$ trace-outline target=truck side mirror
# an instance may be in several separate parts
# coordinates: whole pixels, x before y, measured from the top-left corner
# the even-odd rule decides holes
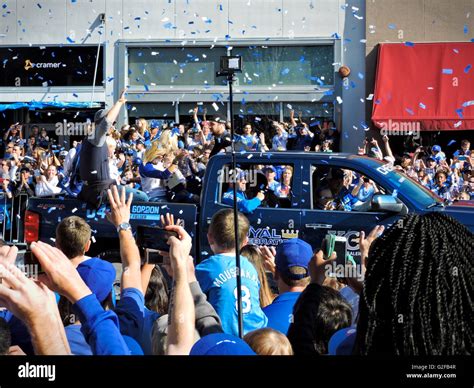
[[[372,211],[385,212],[396,213],[400,213],[406,208],[404,204],[397,198],[391,195],[379,194],[375,194],[372,199]]]

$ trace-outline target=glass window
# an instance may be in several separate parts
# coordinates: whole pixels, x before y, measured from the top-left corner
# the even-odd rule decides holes
[[[175,103],[128,103],[129,112],[128,112],[130,120],[138,118],[155,119],[161,119],[165,120],[174,121],[175,119]]]
[[[386,194],[385,190],[368,177],[353,170],[344,168],[324,166],[312,166],[312,176],[311,181],[312,187],[313,205],[313,209],[326,210],[353,211],[366,212],[371,211],[371,202],[374,195],[379,194]]]
[[[259,164],[244,163],[238,165],[237,176],[238,185],[237,187],[239,202],[250,200],[256,197],[258,193],[263,191],[266,194],[264,199],[259,207],[282,208],[291,208],[291,202],[294,195],[292,190],[294,165],[281,165]],[[220,202],[227,205],[232,205],[233,192],[231,183],[235,180],[234,174],[230,164],[226,164],[219,173],[218,180],[221,184],[220,191]],[[247,206],[251,207],[251,203]]]
[[[253,85],[257,86],[266,85],[305,85],[309,86],[313,85],[324,86],[334,84],[334,49],[333,45],[321,45],[317,46],[266,46],[234,47],[232,51],[232,55],[238,55],[242,56],[243,66],[243,72],[237,76],[240,85]]]
[[[146,89],[150,86],[177,85],[175,86],[190,85],[202,85],[200,86],[221,84],[221,79],[217,80],[215,74],[219,69],[220,56],[226,55],[226,50],[225,48],[183,47],[156,47],[152,48],[129,48],[129,84],[136,86],[142,85]]]
[[[334,84],[334,45],[321,45],[317,46],[264,46],[234,47],[231,55],[241,55],[243,62],[243,72],[237,75],[236,86],[263,86],[278,85],[325,86]],[[145,90],[152,86],[188,86],[193,85],[205,86],[226,85],[223,77],[216,78],[216,72],[220,67],[220,57],[228,54],[225,47],[160,47],[136,48],[130,47],[128,51],[129,74],[129,84],[135,86],[143,86]]]
[[[322,102],[283,102],[283,111],[285,119],[289,118],[290,114],[290,110],[295,110],[295,116],[296,118],[301,111],[302,117],[306,121],[322,119],[329,120],[333,120],[334,110],[334,106],[332,103]]]

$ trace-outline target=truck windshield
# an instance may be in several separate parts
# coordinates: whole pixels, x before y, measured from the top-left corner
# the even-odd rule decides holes
[[[395,187],[397,191],[415,202],[419,203],[420,206],[424,208],[431,207],[437,204],[442,204],[443,200],[429,190],[400,171],[392,169],[389,163],[367,158],[365,161],[369,167],[375,169],[387,179],[389,180],[391,185]]]

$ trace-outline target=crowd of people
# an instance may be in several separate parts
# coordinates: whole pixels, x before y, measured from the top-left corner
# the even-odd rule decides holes
[[[17,123],[12,125],[4,132],[1,165],[1,189],[7,199],[23,194],[41,197],[60,196],[76,198],[82,192],[81,198],[95,205],[98,191],[104,198],[104,189],[111,183],[126,187],[127,193],[133,192],[135,200],[160,202],[199,203],[203,178],[209,158],[215,154],[230,149],[231,141],[228,121],[207,120],[205,114],[200,118],[196,107],[189,125],[168,123],[160,120],[139,119],[132,125],[123,125],[120,129],[115,127],[119,106],[109,117],[97,115],[93,123],[86,127],[88,141],[73,141],[70,147],[61,146],[42,128],[32,125],[28,139],[24,138],[22,125]],[[449,201],[474,199],[474,187],[473,162],[469,140],[463,140],[458,150],[451,155],[446,155],[439,145],[428,147],[417,147],[412,153],[393,154],[388,136],[382,136],[382,146],[374,139],[366,139],[359,149],[359,153],[387,162],[442,198]],[[333,152],[338,150],[340,134],[333,121],[313,121],[307,124],[301,116],[295,118],[292,110],[288,122],[272,122],[273,132],[266,138],[264,132],[257,133],[249,122],[235,136],[235,148],[237,152],[278,152],[292,150],[311,152]],[[290,188],[291,167],[284,173],[275,170],[277,178],[270,189],[279,197],[288,197]],[[81,150],[84,146],[92,151],[100,149],[99,156],[81,161]],[[99,181],[105,184],[92,186],[92,195],[90,189],[91,183]],[[271,171],[262,171],[271,180]]]
[[[276,248],[248,246],[249,223],[245,215],[238,213],[241,260],[241,295],[244,337],[240,339],[237,309],[234,215],[232,209],[222,209],[211,220],[208,236],[213,255],[195,266],[191,256],[192,238],[168,213],[161,221],[165,229],[176,233],[168,239],[169,252],[163,251],[164,265],[143,264],[131,229],[123,226],[129,222],[132,197],[114,186],[107,191],[111,209],[106,218],[118,229],[122,267],[118,299],[113,288],[117,270],[110,262],[87,256],[92,231],[86,221],[76,216],[67,217],[57,226],[55,246],[40,242],[31,243],[31,249],[42,270],[37,279],[28,278],[15,264],[18,252],[15,246],[0,246],[0,354],[79,355],[348,355],[467,355],[472,354],[473,321],[469,318],[472,311],[472,233],[457,221],[439,212],[405,216],[402,227],[395,224],[387,230],[378,225],[368,234],[361,232],[359,241],[362,271],[360,276],[340,278],[328,271],[338,257],[333,253],[329,258],[322,249],[313,250],[309,244],[298,238],[286,240]],[[172,285],[168,289],[166,277],[171,279]]]
[[[97,207],[106,199],[110,206],[107,219],[118,231],[122,266],[118,296],[114,290],[117,269],[108,261],[86,256],[91,244],[91,228],[85,220],[73,215],[62,219],[56,228],[55,247],[38,241],[29,246],[42,271],[37,280],[28,278],[17,263],[18,248],[6,245],[0,246],[0,354],[81,355],[309,355],[343,354],[444,355],[472,354],[472,255],[473,235],[467,228],[445,214],[408,215],[385,231],[380,225],[369,233],[360,232],[360,276],[340,278],[330,271],[338,259],[298,238],[286,239],[276,248],[248,245],[249,221],[243,213],[257,207],[269,189],[282,199],[289,195],[293,171],[285,166],[278,171],[272,166],[262,169],[267,183],[252,200],[245,197],[245,174],[236,179],[239,208],[238,236],[241,266],[236,268],[234,212],[226,208],[213,215],[207,236],[212,255],[196,265],[190,255],[193,239],[169,214],[161,219],[162,226],[177,235],[168,238],[169,252],[159,251],[165,262],[160,266],[144,262],[129,222],[132,201],[199,203],[202,178],[209,158],[230,148],[231,140],[226,121],[199,119],[196,107],[190,129],[183,124],[167,125],[159,121],[139,119],[134,125],[115,128],[115,120],[126,101],[124,92],[111,110],[98,110],[83,140],[67,150],[54,143],[40,127],[33,127],[29,139],[23,139],[21,124],[12,125],[4,135],[5,150],[2,161],[3,188],[7,199],[23,193],[38,196],[71,196]],[[396,158],[385,135],[383,153],[375,140],[366,140],[358,153],[384,160],[447,200],[473,199],[471,144],[466,140],[449,161],[438,145]],[[273,122],[275,132],[270,142],[263,134],[256,135],[249,123],[235,139],[238,151],[280,152],[287,150],[337,152],[339,133],[332,121],[310,126],[292,112],[288,123]],[[334,209],[334,187],[339,188],[342,210],[362,209],[376,190],[369,178],[348,176],[344,170],[334,170],[326,185],[318,189],[318,207]],[[240,291],[244,338],[239,338],[238,299]],[[222,202],[234,203],[231,185]],[[240,290],[236,284],[237,271],[241,279]]]
[[[466,139],[462,140],[459,148],[450,155],[446,155],[439,144],[428,147],[418,146],[412,153],[404,152],[402,155],[395,157],[391,149],[389,139],[386,135],[382,137],[384,153],[379,145],[377,140],[373,139],[365,139],[364,144],[358,148],[359,155],[366,155],[390,163],[395,168],[403,172],[409,177],[413,179],[438,196],[448,201],[463,200],[474,200],[474,159],[470,147],[470,141]]]

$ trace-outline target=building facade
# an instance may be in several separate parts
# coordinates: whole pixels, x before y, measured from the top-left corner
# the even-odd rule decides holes
[[[136,117],[167,118],[173,121],[186,121],[192,108],[198,103],[201,114],[206,108],[208,115],[229,116],[228,89],[223,79],[216,77],[220,56],[230,53],[243,56],[243,73],[239,75],[234,86],[234,115],[237,123],[288,118],[290,108],[301,113],[306,120],[332,119],[343,127],[342,150],[354,152],[364,133],[365,121],[363,103],[365,96],[365,1],[318,0],[40,0],[6,0],[0,10],[0,48],[14,51],[19,47],[34,50],[54,49],[75,62],[73,69],[79,68],[85,50],[101,47],[102,58],[98,63],[95,87],[72,82],[40,79],[41,83],[14,84],[11,79],[0,86],[0,103],[39,101],[56,101],[110,106],[122,88],[128,86],[128,110],[122,113],[119,123],[133,121]],[[69,108],[46,108],[32,112],[25,109],[3,112],[2,126],[13,120],[32,123],[56,120],[66,114],[68,122],[88,109]],[[337,73],[342,64],[351,68],[353,76],[344,80]],[[22,70],[26,63],[13,63],[19,59],[7,53],[7,65]],[[88,77],[95,67],[88,63]],[[57,67],[56,74],[70,71]]]

